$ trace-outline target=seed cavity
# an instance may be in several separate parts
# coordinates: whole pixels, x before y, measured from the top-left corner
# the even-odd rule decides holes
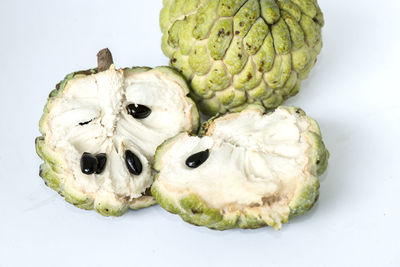
[[[186,163],[186,165],[190,168],[196,168],[203,164],[208,158],[209,156],[209,149],[206,150],[195,154],[194,154],[187,158]]]
[[[143,169],[143,168],[142,164],[140,160],[132,151],[128,150],[126,150],[125,153],[125,160],[127,168],[129,171],[131,173],[135,175],[140,175]]]
[[[129,115],[136,119],[144,119],[148,117],[151,113],[152,112],[151,109],[146,106],[137,104],[131,104],[127,105],[127,111]]]
[[[107,157],[105,153],[101,153],[101,154],[96,155],[96,158],[98,163],[97,167],[96,174],[101,174],[103,172],[106,165],[107,159]]]

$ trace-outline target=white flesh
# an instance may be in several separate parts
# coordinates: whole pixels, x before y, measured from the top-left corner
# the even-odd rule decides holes
[[[286,110],[278,108],[275,112],[269,115],[263,115],[257,111],[251,110],[237,114],[230,114],[216,120],[209,130],[208,136],[201,138],[182,134],[167,150],[162,158],[162,168],[157,181],[172,195],[179,199],[185,195],[194,194],[198,196],[211,207],[227,212],[241,210],[245,208],[257,208],[267,222],[279,222],[290,214],[289,204],[298,186],[302,186],[312,176],[306,169],[309,162],[308,152],[311,147],[307,139],[303,134],[313,126],[304,116],[293,115]],[[207,161],[197,168],[193,169],[186,166],[185,161],[189,156],[207,149],[211,152]]]
[[[107,71],[70,81],[64,91],[52,102],[46,124],[46,145],[64,157],[63,183],[73,186],[85,194],[89,194],[94,198],[99,195],[103,200],[121,198],[130,200],[140,197],[153,182],[153,175],[151,166],[156,148],[166,139],[173,136],[182,131],[190,131],[192,127],[192,103],[187,100],[184,90],[180,85],[158,71],[151,71],[124,75],[124,71],[111,68]],[[107,164],[104,171],[100,174],[86,175],[81,172],[80,165],[80,158],[85,151],[94,154],[107,153]],[[130,173],[125,164],[125,150],[130,150],[138,156],[143,166],[143,172],[137,176]],[[126,108],[127,104],[142,104],[153,110],[149,117],[139,120],[128,114]],[[90,121],[87,125],[78,125]]]

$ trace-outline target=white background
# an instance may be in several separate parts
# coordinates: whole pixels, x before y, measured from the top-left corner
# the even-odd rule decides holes
[[[324,47],[315,67],[299,94],[286,103],[301,107],[320,123],[325,142],[331,153],[328,171],[321,179],[321,195],[317,205],[307,214],[293,220],[279,231],[273,229],[214,231],[186,224],[178,216],[170,214],[157,206],[137,211],[131,211],[120,218],[105,218],[93,212],[77,209],[44,185],[38,174],[40,160],[35,153],[34,138],[39,135],[38,124],[48,94],[66,74],[76,70],[87,69],[96,65],[96,52],[106,46],[112,50],[117,67],[140,65],[153,66],[169,64],[160,47],[161,35],[158,24],[158,15],[162,5],[161,0],[90,1],[0,0],[0,240],[0,266],[252,266],[400,266],[400,106],[399,101],[400,93],[400,28],[399,17],[400,3],[396,0],[318,0],[325,14]]]

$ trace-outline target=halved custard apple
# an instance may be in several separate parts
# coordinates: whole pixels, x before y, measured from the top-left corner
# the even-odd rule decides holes
[[[186,82],[178,73],[167,67],[115,69],[110,52],[106,49],[98,53],[98,68],[69,74],[50,94],[40,122],[40,129],[42,136],[36,139],[37,154],[45,161],[40,168],[40,175],[47,185],[65,197],[66,201],[84,209],[93,209],[105,216],[120,216],[129,208],[136,209],[149,206],[155,203],[149,189],[154,179],[152,167],[155,150],[164,140],[181,132],[197,132],[199,125],[199,114],[193,101],[187,96],[189,92]]]
[[[164,142],[157,150],[155,158],[155,168],[158,172],[152,187],[152,194],[160,205],[170,212],[178,214],[186,221],[193,224],[219,230],[234,228],[256,228],[268,225],[278,229],[292,217],[305,213],[312,207],[319,195],[319,176],[326,170],[329,154],[322,140],[320,129],[316,121],[306,116],[302,110],[294,107],[280,107],[266,115],[261,107],[251,106],[241,112],[229,114],[209,120],[203,127],[202,137],[192,136],[186,133],[182,133]]]

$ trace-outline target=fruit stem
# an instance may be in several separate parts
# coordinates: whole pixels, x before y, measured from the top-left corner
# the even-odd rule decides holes
[[[108,70],[113,63],[113,60],[112,55],[109,49],[107,48],[103,48],[105,49],[100,50],[97,55],[98,67],[98,72],[102,72]]]

